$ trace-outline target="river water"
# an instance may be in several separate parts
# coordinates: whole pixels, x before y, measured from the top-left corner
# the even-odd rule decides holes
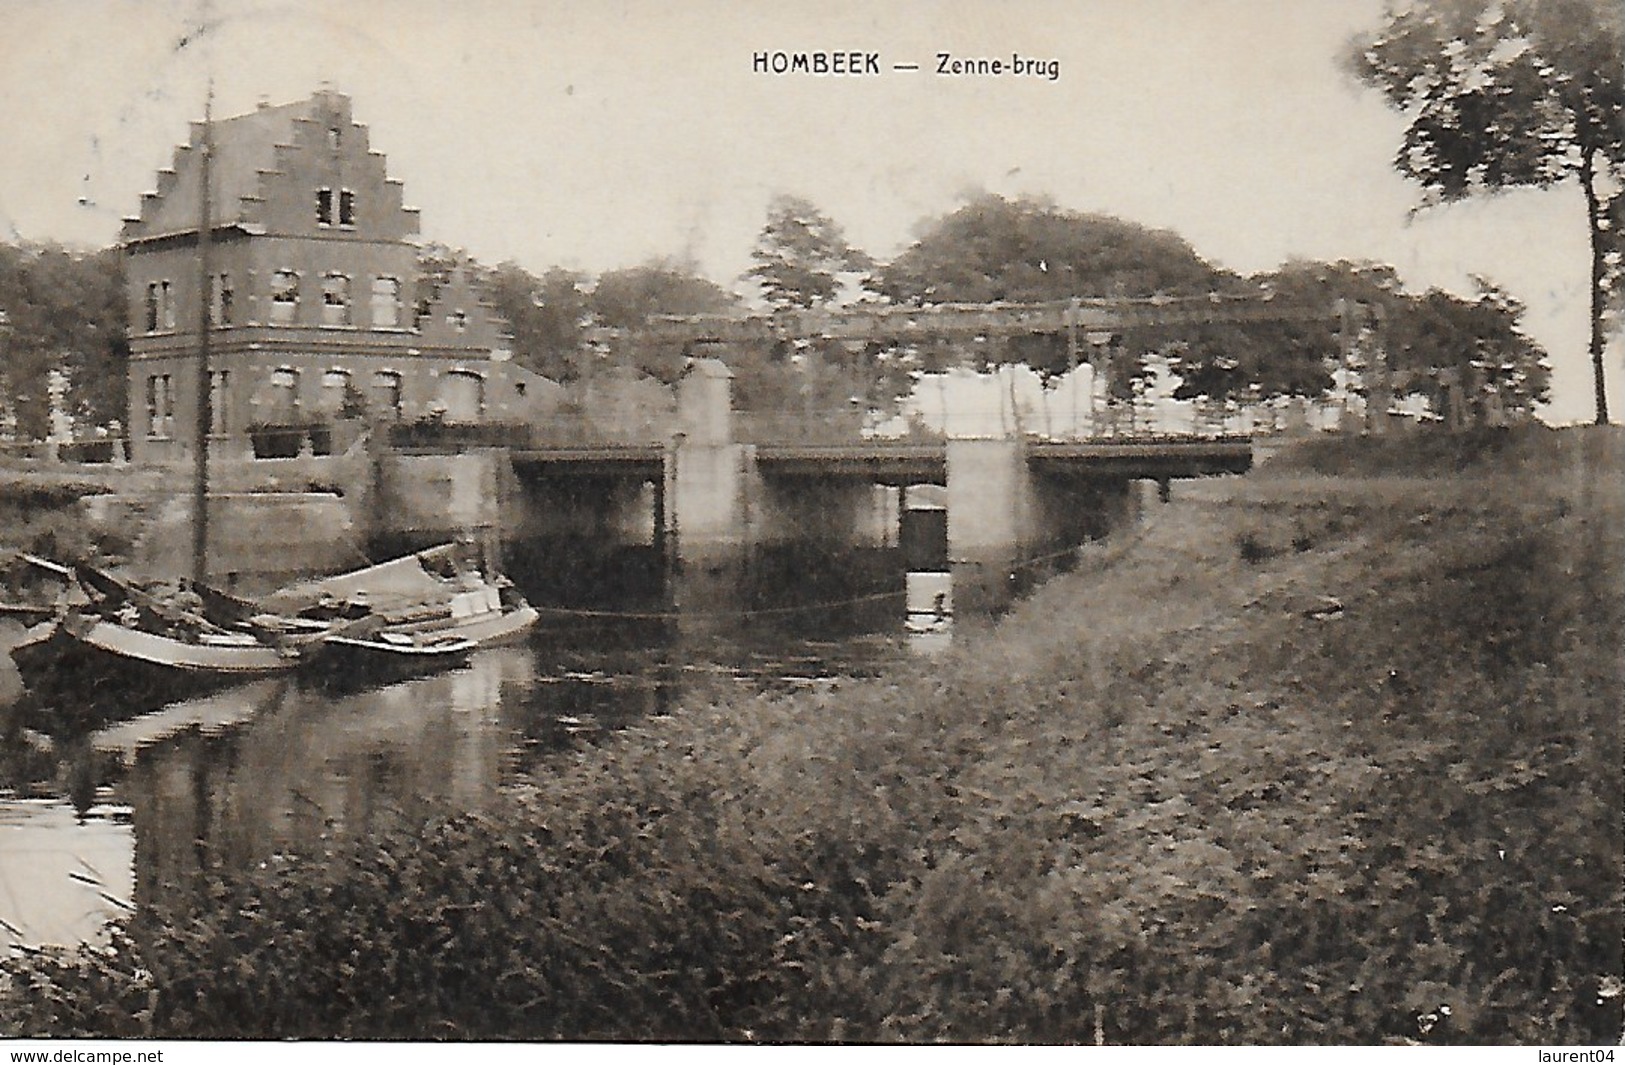
[[[298,678],[264,680],[169,704],[61,745],[56,784],[32,797],[0,797],[0,944],[66,944],[94,938],[107,919],[192,889],[209,868],[241,868],[292,847],[308,852],[326,840],[486,807],[509,785],[579,745],[603,742],[619,728],[670,711],[699,685],[719,683],[755,690],[810,688],[877,673],[901,659],[942,649],[948,636],[907,632],[900,602],[859,612],[775,613],[771,622],[726,629],[614,618],[552,617],[522,646],[481,650],[458,669],[372,689],[335,693]]]

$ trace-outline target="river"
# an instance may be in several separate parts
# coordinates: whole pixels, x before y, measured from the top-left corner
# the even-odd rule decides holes
[[[317,851],[329,840],[490,806],[504,788],[582,745],[602,742],[627,725],[669,712],[700,685],[719,683],[755,690],[810,688],[877,673],[901,659],[943,648],[949,636],[906,632],[901,603],[894,599],[856,611],[777,611],[760,623],[718,627],[599,616],[552,616],[522,646],[481,650],[460,668],[385,686],[337,694],[300,678],[262,680],[167,705],[59,746],[57,780],[35,795],[0,797],[0,944],[68,944],[93,938],[109,918],[192,889],[209,868],[241,868],[286,850]]]

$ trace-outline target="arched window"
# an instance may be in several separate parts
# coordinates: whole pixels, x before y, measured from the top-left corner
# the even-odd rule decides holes
[[[400,301],[401,285],[398,279],[391,277],[378,277],[373,280],[371,298],[371,320],[374,328],[394,328],[399,326],[401,307]]]
[[[485,380],[480,374],[465,370],[453,370],[445,375],[442,402],[446,410],[445,417],[448,422],[461,423],[471,423],[481,421],[485,404]]]
[[[322,378],[321,406],[323,410],[329,413],[342,413],[350,386],[351,378],[348,371],[341,369],[331,369],[324,372]]]
[[[375,416],[393,421],[399,420],[402,413],[402,375],[394,371],[378,371],[373,374],[371,390],[371,408]]]
[[[270,320],[273,324],[291,324],[296,322],[299,296],[299,277],[295,271],[283,269],[275,271],[272,276]]]
[[[340,273],[328,273],[323,280],[323,292],[322,325],[339,326],[350,324],[350,279]]]
[[[271,370],[270,379],[274,403],[290,405],[297,403],[299,387],[299,370],[285,366]]]

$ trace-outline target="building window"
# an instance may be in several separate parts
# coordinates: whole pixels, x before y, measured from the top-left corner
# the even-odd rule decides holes
[[[342,416],[356,412],[345,410],[351,387],[351,378],[348,371],[341,369],[331,369],[323,373],[322,381],[321,405],[323,410],[329,413]]]
[[[466,370],[452,370],[445,376],[441,399],[446,411],[444,420],[454,423],[473,423],[481,421],[485,406],[485,383],[482,375]]]
[[[273,274],[271,294],[271,322],[275,324],[289,324],[296,321],[299,289],[299,279],[297,273],[291,270],[278,270]]]
[[[376,328],[396,328],[400,322],[400,295],[401,287],[398,279],[387,277],[375,278],[372,284],[371,307],[372,325]]]
[[[323,278],[322,325],[339,326],[350,324],[350,279],[342,274],[330,273]]]
[[[349,189],[342,189],[339,193],[338,207],[339,225],[349,227],[355,225],[355,193]]]
[[[467,314],[460,308],[451,312],[447,317],[447,322],[454,332],[459,333],[465,332],[467,327]]]
[[[402,376],[397,371],[378,371],[372,377],[372,409],[376,416],[397,422],[402,416]]]
[[[175,311],[170,280],[163,280],[149,283],[146,292],[145,318],[146,332],[171,331],[175,328]]]
[[[299,405],[299,371],[291,367],[284,366],[272,370],[269,378],[271,389],[269,417],[264,420],[274,422],[285,422],[293,419]]]
[[[221,435],[229,432],[235,421],[231,408],[230,381],[230,371],[212,371],[210,396],[211,408],[211,435]]]
[[[169,438],[173,436],[174,424],[173,396],[170,374],[148,375],[146,392],[147,414],[147,436],[151,438]]]
[[[213,326],[229,326],[233,324],[233,312],[234,292],[229,274],[220,274],[212,279],[210,319]]]
[[[338,151],[341,145],[341,130],[337,127],[330,127],[327,132],[329,148],[333,151]]]
[[[318,224],[322,226],[329,226],[333,224],[334,202],[333,190],[329,188],[319,188],[316,194],[316,211]]]

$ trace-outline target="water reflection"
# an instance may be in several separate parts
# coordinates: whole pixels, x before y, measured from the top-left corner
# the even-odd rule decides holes
[[[658,625],[607,622],[541,631],[530,646],[479,651],[459,669],[367,690],[336,693],[294,678],[262,680],[168,706],[96,732],[70,761],[88,778],[109,785],[128,811],[116,818],[102,811],[77,819],[68,803],[27,804],[0,800],[0,824],[27,823],[30,843],[0,850],[7,878],[0,885],[0,918],[28,925],[13,941],[73,942],[94,932],[110,902],[89,919],[82,899],[55,893],[62,912],[41,918],[69,867],[81,857],[103,871],[100,890],[139,907],[180,902],[199,889],[208,870],[248,868],[283,852],[319,853],[339,840],[415,826],[436,815],[486,809],[521,775],[540,770],[559,752],[673,709],[698,686],[719,684],[755,690],[799,690],[828,686],[844,676],[870,676],[909,656],[912,640],[946,634],[863,633],[832,639],[789,639],[776,627],[745,628],[697,643]],[[37,873],[23,858],[29,849],[55,856]]]
[[[440,812],[481,810],[496,797],[512,742],[501,708],[532,680],[535,659],[522,648],[481,651],[459,670],[338,696],[291,681],[246,687],[177,705],[97,735],[96,746],[128,760],[117,788],[134,809],[137,905],[176,901],[211,868],[240,868],[285,850],[318,851],[331,842],[418,823]],[[221,724],[221,708],[238,697],[240,720]]]

